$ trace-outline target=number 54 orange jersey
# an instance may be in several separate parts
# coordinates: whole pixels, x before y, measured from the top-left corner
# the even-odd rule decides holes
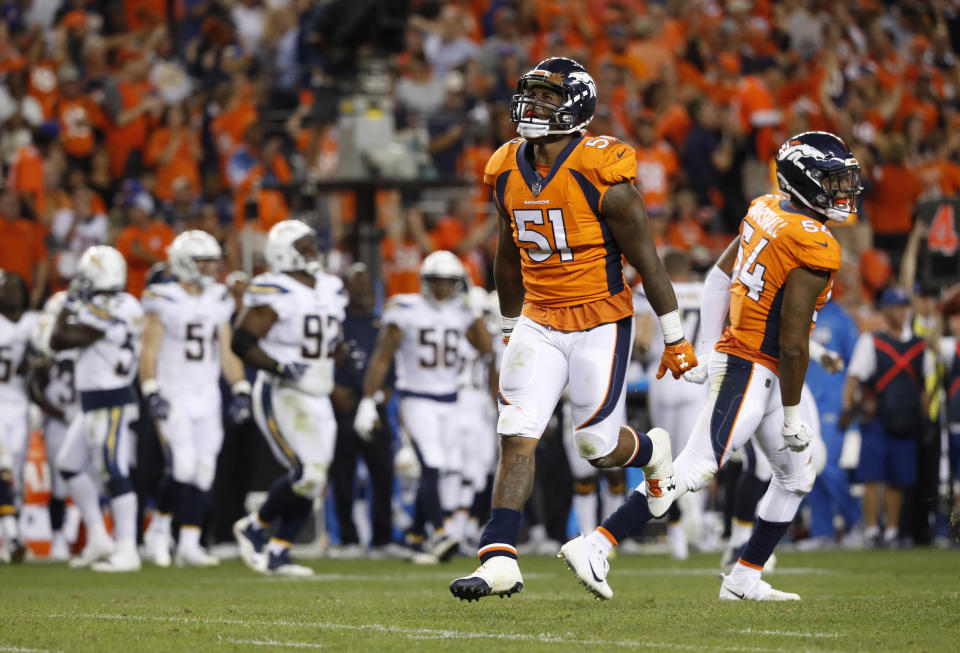
[[[715,346],[717,351],[728,353],[759,363],[778,374],[779,366],[779,334],[784,288],[790,271],[800,267],[829,272],[829,281],[817,299],[815,309],[819,310],[830,297],[834,276],[841,264],[841,248],[825,225],[792,206],[786,197],[779,195],[764,195],[754,200],[741,224],[739,249],[732,276],[730,314],[730,325]],[[810,327],[811,331],[818,315],[815,310]]]
[[[580,135],[571,141],[550,168],[534,165],[532,144],[521,138],[510,141],[499,148],[489,160],[484,172],[484,181],[493,188],[497,203],[511,219],[514,240],[520,250],[522,275],[525,291],[523,314],[539,323],[566,331],[582,330],[618,320],[633,314],[631,291],[624,280],[621,252],[600,212],[603,196],[615,183],[634,183],[637,167],[634,149],[613,137]]]

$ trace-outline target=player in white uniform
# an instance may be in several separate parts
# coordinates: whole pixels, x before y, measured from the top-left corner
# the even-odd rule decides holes
[[[31,342],[34,354],[31,358],[31,371],[28,387],[31,398],[43,411],[43,432],[47,458],[51,472],[51,496],[49,504],[49,515],[52,533],[51,560],[63,561],[69,560],[69,548],[62,530],[65,515],[67,492],[66,481],[56,468],[55,462],[64,443],[69,425],[80,409],[75,380],[75,369],[78,351],[73,349],[54,352],[49,346],[51,334],[57,318],[67,299],[67,291],[61,291],[52,295],[46,304],[31,337]]]
[[[475,316],[465,301],[467,285],[463,266],[453,253],[438,250],[425,258],[420,269],[421,293],[393,296],[386,305],[377,344],[364,378],[364,396],[358,405],[354,426],[359,435],[369,434],[378,418],[375,395],[380,391],[392,360],[396,363],[396,390],[400,400],[400,422],[417,451],[422,467],[413,525],[407,539],[415,546],[425,541],[427,523],[434,528],[432,546],[422,547],[428,555],[416,561],[432,562],[431,555],[441,560],[453,553],[459,542],[444,531],[440,494],[445,488],[440,487],[441,473],[456,471],[461,449],[458,443],[457,412],[461,343],[465,336],[478,353],[492,362],[491,336],[482,320]]]
[[[672,452],[682,451],[700,412],[708,397],[708,386],[686,383],[678,384],[656,378],[656,368],[652,365],[648,371],[648,403],[651,423],[664,428],[670,435]],[[683,331],[695,343],[700,335],[700,312],[704,283],[694,280],[689,257],[679,250],[672,250],[663,255],[663,263],[673,285],[683,326]],[[697,533],[702,519],[702,497],[698,494],[686,494],[673,504],[668,512],[667,535],[670,555],[677,559],[686,559],[689,554],[687,533]],[[647,358],[658,363],[663,353],[663,343],[656,315],[642,291],[638,291],[634,302],[638,318],[638,334],[650,333],[649,342],[641,343],[642,334],[638,336],[636,345],[648,345]]]
[[[273,272],[254,277],[244,297],[244,307],[232,339],[232,349],[241,359],[260,370],[253,389],[253,413],[256,421],[278,460],[290,471],[274,483],[262,508],[237,521],[233,529],[246,565],[262,573],[303,576],[314,573],[311,568],[291,563],[289,549],[313,510],[313,501],[323,493],[335,446],[336,424],[329,396],[333,388],[333,352],[342,338],[341,330],[347,301],[341,279],[323,272],[318,257],[315,231],[301,221],[289,220],[276,224],[269,232],[264,255]],[[268,537],[266,526],[278,521],[273,537]]]
[[[64,307],[59,314],[50,339],[50,346],[55,351],[77,348],[76,382],[80,397],[81,410],[70,423],[66,440],[58,457],[57,466],[66,479],[70,493],[82,514],[87,528],[88,544],[77,564],[91,563],[93,570],[111,572],[135,571],[140,569],[140,559],[136,549],[137,501],[129,476],[133,439],[129,424],[139,416],[136,396],[132,385],[137,371],[143,324],[143,311],[138,300],[126,292],[126,262],[116,249],[105,245],[88,248],[81,258]],[[105,483],[110,497],[116,543],[115,551],[104,527],[99,505],[99,488],[88,473],[92,467]],[[101,561],[95,560],[109,553],[109,557]]]
[[[221,368],[232,390],[231,416],[250,418],[251,388],[245,377],[242,363],[230,350],[232,331],[229,321],[235,309],[235,302],[227,288],[214,280],[223,256],[220,246],[210,234],[195,229],[179,234],[168,249],[168,268],[177,282],[151,284],[143,293],[142,302],[146,315],[140,369],[141,388],[160,435],[168,467],[158,493],[158,505],[144,539],[145,556],[164,568],[170,564],[172,511],[177,511],[180,525],[176,557],[177,566],[212,566],[220,562],[201,546],[200,537],[223,437],[219,380]]]
[[[29,403],[23,373],[25,369],[24,360],[31,333],[38,318],[36,312],[28,311],[29,293],[23,279],[13,272],[0,270],[0,522],[4,548],[0,550],[0,560],[11,559],[17,563],[23,560],[25,549],[20,541],[16,514],[15,491],[20,490],[27,443],[29,419],[28,411]]]
[[[452,507],[453,515],[446,523],[446,533],[462,541],[479,538],[479,517],[476,513],[478,495],[484,491],[495,468],[497,451],[496,430],[497,411],[496,400],[497,377],[491,377],[491,355],[483,355],[465,339],[460,342],[461,370],[456,412],[459,434],[456,439],[460,447],[460,484],[458,493],[453,490],[449,493],[456,502]],[[497,355],[496,344],[499,340],[491,337],[498,333],[499,315],[487,291],[479,287],[470,287],[468,295],[468,303],[475,317],[483,319],[494,346],[493,357]],[[441,491],[441,500],[447,499]]]

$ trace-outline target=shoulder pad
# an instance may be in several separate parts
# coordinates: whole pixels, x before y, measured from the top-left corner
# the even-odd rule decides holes
[[[483,175],[484,183],[490,186],[494,185],[498,176],[504,171],[515,166],[515,154],[517,149],[524,139],[520,138],[516,138],[501,145],[488,161],[485,167]]]
[[[585,137],[577,149],[579,162],[575,165],[585,174],[600,185],[609,186],[624,182],[633,183],[636,177],[637,169],[636,153],[633,147],[611,136],[597,136]]]

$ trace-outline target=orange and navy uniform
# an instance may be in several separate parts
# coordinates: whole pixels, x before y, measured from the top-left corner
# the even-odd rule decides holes
[[[784,290],[788,276],[794,269],[803,268],[830,273],[829,281],[816,300],[816,310],[820,309],[829,297],[835,275],[841,264],[841,248],[825,225],[794,206],[783,195],[764,195],[754,200],[741,224],[738,255],[734,268],[731,289],[730,324],[717,344],[716,349],[763,365],[775,373],[779,373],[779,333]],[[816,311],[810,326],[811,331],[816,319]]]
[[[538,323],[563,331],[577,331],[620,320],[633,314],[631,289],[624,281],[622,254],[600,211],[605,192],[618,183],[634,183],[637,167],[634,149],[613,137],[580,135],[571,140],[549,170],[539,170],[533,161],[533,146],[524,139],[517,138],[501,146],[489,160],[484,171],[484,182],[493,188],[497,204],[511,219],[513,238],[520,251],[522,276],[525,289],[523,314]]]

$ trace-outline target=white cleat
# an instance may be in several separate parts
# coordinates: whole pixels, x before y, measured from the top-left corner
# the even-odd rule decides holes
[[[302,577],[313,576],[315,572],[312,568],[296,564],[291,561],[290,556],[289,549],[285,549],[280,553],[269,553],[269,561],[264,572],[270,575],[276,575],[292,577]]]
[[[178,550],[175,559],[176,567],[188,567],[203,568],[217,566],[220,562],[219,558],[202,549],[190,549]]]
[[[654,518],[659,518],[665,514],[676,497],[676,487],[670,439],[668,432],[661,428],[656,427],[647,432],[647,436],[652,440],[653,448],[650,462],[642,468],[644,472],[649,511]]]
[[[561,547],[557,557],[563,560],[577,578],[581,585],[598,598],[606,600],[612,598],[613,592],[606,580],[609,569],[609,563],[605,555],[595,547],[581,534]]]
[[[235,522],[232,530],[238,545],[241,558],[250,569],[264,574],[268,564],[268,557],[266,551],[268,539],[264,529],[254,526],[248,515]]]
[[[84,548],[80,555],[70,560],[69,565],[72,568],[85,568],[104,557],[111,555],[114,551],[115,545],[112,539],[102,539],[100,540],[91,540]]]
[[[135,572],[141,570],[141,562],[139,556],[133,548],[126,550],[118,549],[106,559],[91,564],[91,569],[98,572],[113,573]]]
[[[156,531],[152,532],[148,529],[144,536],[143,556],[145,560],[151,561],[159,567],[168,568],[171,564],[171,555],[170,551],[171,545],[170,539],[164,534]]]
[[[522,576],[516,559],[506,556],[496,556],[489,559],[478,567],[472,574],[453,580],[449,587],[452,594],[459,599],[469,601],[492,595],[507,597],[522,590],[523,584]]]
[[[735,582],[732,575],[721,575],[722,584],[719,594],[719,600],[788,601],[797,601],[802,600],[798,594],[780,591],[773,588],[764,580],[757,578],[752,584]]]
[[[61,532],[56,532],[53,537],[49,559],[49,561],[60,562],[68,561],[70,558],[69,546]]]

